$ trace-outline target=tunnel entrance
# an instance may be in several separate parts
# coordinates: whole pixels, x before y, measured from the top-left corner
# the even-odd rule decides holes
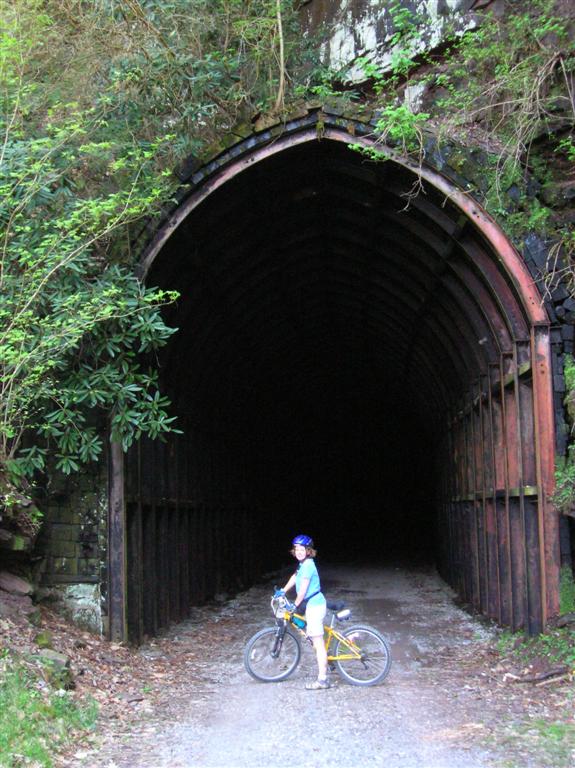
[[[554,443],[548,320],[539,295],[519,255],[474,200],[429,166],[418,171],[390,151],[387,162],[370,162],[348,147],[350,140],[371,144],[366,125],[346,123],[318,115],[283,125],[280,133],[251,136],[194,175],[192,191],[163,225],[141,259],[146,282],[181,292],[167,320],[180,329],[158,360],[163,387],[172,400],[184,433],[165,444],[143,442],[129,455],[124,472],[116,451],[111,495],[111,627],[135,640],[185,616],[191,604],[249,584],[262,572],[285,561],[290,536],[301,530],[315,537],[321,556],[330,561],[433,556],[443,577],[476,609],[504,624],[537,632],[557,609],[559,553],[556,516],[547,499],[553,483]]]

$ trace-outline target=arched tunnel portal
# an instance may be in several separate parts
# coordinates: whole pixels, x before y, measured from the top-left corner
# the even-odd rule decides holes
[[[180,292],[180,300],[167,311],[168,321],[179,329],[159,358],[162,386],[171,398],[183,434],[164,443],[142,441],[127,459],[124,478],[116,471],[116,493],[126,510],[126,531],[112,519],[111,557],[119,563],[127,552],[126,578],[112,575],[111,621],[121,635],[121,612],[127,603],[127,634],[135,640],[185,616],[190,605],[251,582],[266,569],[285,561],[291,535],[303,530],[316,538],[322,558],[331,561],[433,556],[444,578],[476,609],[503,624],[536,633],[557,610],[559,554],[557,517],[548,500],[553,481],[554,441],[548,319],[541,299],[519,254],[473,198],[431,167],[416,168],[389,151],[385,162],[371,162],[350,147],[350,124],[318,122],[288,122],[276,136],[264,132],[246,139],[194,175],[192,189],[154,237],[140,264],[147,283]],[[364,126],[353,125],[353,141],[372,145]]]

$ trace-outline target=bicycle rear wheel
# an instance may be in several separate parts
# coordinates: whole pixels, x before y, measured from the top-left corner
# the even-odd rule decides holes
[[[388,676],[391,666],[391,653],[388,643],[378,630],[366,625],[354,625],[341,633],[345,640],[338,640],[335,646],[335,656],[346,656],[350,657],[335,660],[336,667],[343,677],[352,684],[360,686],[370,686],[380,682]]]
[[[285,679],[291,675],[298,665],[301,654],[301,648],[298,638],[287,628],[282,639],[278,641],[278,627],[271,627],[259,631],[248,641],[244,653],[244,664],[248,673],[257,680],[264,682],[277,682]]]

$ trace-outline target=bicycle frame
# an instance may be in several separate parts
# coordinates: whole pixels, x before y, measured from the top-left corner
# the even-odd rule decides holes
[[[325,645],[330,670],[337,671],[342,678],[353,685],[366,686],[374,685],[385,679],[389,672],[391,664],[390,650],[386,640],[376,629],[368,625],[351,623],[347,628],[336,629],[335,624],[351,617],[351,611],[340,604],[328,604],[330,623],[323,623],[324,634],[322,641]],[[277,682],[287,679],[295,670],[300,661],[302,638],[319,643],[319,638],[307,638],[305,616],[296,612],[294,607],[277,588],[270,602],[277,626],[262,629],[250,638],[244,650],[244,664],[248,673],[255,679],[264,682]]]
[[[330,662],[357,659],[362,659],[362,654],[361,649],[351,640],[345,637],[334,628],[334,624],[336,616],[333,612],[330,624],[324,624],[324,641],[327,654],[328,663]],[[302,637],[311,642],[305,631],[306,624],[305,617],[300,614],[285,611],[282,617],[276,617],[277,620],[283,622],[285,627],[289,624],[292,628],[297,630]],[[332,643],[337,640],[348,649],[349,653],[330,655],[329,650]],[[283,639],[283,633],[281,633],[281,628],[278,623],[279,632],[278,635],[278,654],[281,647],[281,639]],[[303,623],[303,627],[295,622],[294,618]]]

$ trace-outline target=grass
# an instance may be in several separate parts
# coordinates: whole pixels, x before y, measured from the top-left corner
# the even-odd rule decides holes
[[[521,632],[513,633],[506,631],[502,632],[497,644],[497,650],[502,655],[512,655],[528,663],[539,657],[543,657],[553,664],[568,664],[575,672],[575,629],[568,626],[561,628],[550,628],[543,634],[530,638]],[[575,582],[570,568],[564,567],[561,572],[560,593],[560,615],[575,612]]]
[[[521,724],[519,729],[522,742],[527,751],[535,751],[542,764],[550,768],[572,768],[575,757],[575,724],[562,722],[551,722],[541,719]]]
[[[70,692],[49,687],[41,677],[22,663],[5,655],[0,657],[0,768],[19,768],[26,765],[35,768],[52,768],[54,754],[77,739],[81,733],[91,729],[95,724],[97,713],[95,704],[83,705],[77,703]]]
[[[545,717],[524,719],[520,722],[511,722],[503,731],[502,744],[509,744],[510,758],[501,764],[506,768],[524,768],[526,760],[512,756],[513,750],[518,750],[521,755],[537,755],[537,764],[549,768],[573,768],[575,764],[575,723],[572,718],[574,692],[571,687],[563,694],[566,698],[561,707],[556,708]],[[567,667],[572,675],[575,671],[575,629],[568,627],[550,629],[544,634],[530,638],[521,633],[502,632],[496,647],[502,656],[515,659],[522,669],[527,670],[528,665],[544,660],[549,667]],[[561,578],[561,614],[570,613],[575,610],[575,587],[570,569],[564,569]]]

